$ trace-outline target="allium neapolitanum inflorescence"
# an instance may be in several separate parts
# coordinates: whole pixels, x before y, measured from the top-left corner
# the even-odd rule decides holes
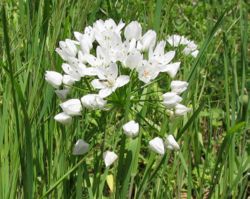
[[[197,45],[193,42],[182,36],[176,35],[169,36],[164,42],[164,40],[157,42],[157,35],[155,31],[149,30],[143,34],[141,25],[138,21],[133,21],[127,25],[121,21],[117,24],[111,19],[106,20],[98,20],[91,26],[86,27],[83,33],[78,32],[74,32],[75,40],[69,39],[59,42],[59,46],[56,51],[64,61],[62,65],[63,74],[53,71],[46,71],[45,78],[47,82],[53,86],[58,97],[63,101],[60,105],[62,112],[54,116],[55,120],[63,124],[68,124],[72,122],[72,117],[80,115],[83,109],[97,109],[106,110],[106,107],[109,102],[107,98],[118,89],[129,83],[131,79],[130,75],[120,74],[120,68],[127,68],[127,70],[135,71],[139,80],[148,85],[153,80],[161,73],[166,73],[174,79],[180,67],[181,62],[173,62],[176,52],[172,50],[165,53],[166,44],[174,48],[180,45],[184,45],[183,54],[195,57],[198,55]],[[179,80],[173,80],[170,85],[171,91],[164,94],[162,104],[165,105],[171,114],[177,116],[185,115],[191,109],[181,103],[182,97],[178,96],[187,89],[189,83]],[[96,92],[66,100],[68,94],[74,83],[80,81],[83,77],[88,78],[92,87]],[[178,145],[175,141],[173,136],[169,135],[164,143],[161,138],[157,137],[150,141],[150,148],[154,151],[160,154],[164,154],[165,148],[174,149],[179,149]],[[123,126],[124,133],[130,137],[135,137],[139,131],[139,124],[134,121],[130,121]],[[86,152],[87,145],[82,139],[75,144],[74,154],[81,154]],[[104,156],[106,167],[117,158],[113,152],[107,151]]]

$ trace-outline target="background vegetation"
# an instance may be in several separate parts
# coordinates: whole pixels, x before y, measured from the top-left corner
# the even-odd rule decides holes
[[[249,94],[250,90],[249,43],[250,4],[243,0],[209,0],[205,1],[187,0],[159,0],[155,1],[125,0],[118,1],[108,0],[87,1],[65,0],[16,0],[1,1],[0,48],[0,199],[19,198],[121,198],[246,198],[250,195],[249,180],[250,158],[249,134],[250,116]],[[169,121],[162,109],[149,100],[140,105],[134,114],[142,127],[139,138],[129,142],[122,136],[120,115],[96,112],[85,112],[81,119],[75,119],[74,124],[66,128],[56,123],[53,118],[59,111],[58,100],[52,88],[43,80],[46,69],[60,71],[62,60],[54,51],[60,40],[73,37],[73,31],[82,31],[86,25],[91,25],[95,20],[113,18],[117,23],[121,19],[126,22],[137,20],[141,22],[144,30],[152,28],[156,30],[160,39],[164,39],[168,36],[175,33],[186,36],[198,43],[200,51],[198,58],[184,58],[179,77],[190,82],[190,86],[184,100],[192,105],[194,111],[183,119]],[[147,148],[148,141],[157,135],[163,135],[170,132],[175,134],[181,147],[180,151],[176,153],[169,152],[162,158],[149,152]],[[117,150],[118,155],[124,155],[124,160],[120,160],[109,170],[105,169],[101,153],[104,148]],[[85,156],[79,157],[72,156],[72,147],[78,138],[84,138],[91,146],[91,150]],[[126,144],[126,150],[118,152],[121,144]],[[104,138],[104,131],[109,135]]]

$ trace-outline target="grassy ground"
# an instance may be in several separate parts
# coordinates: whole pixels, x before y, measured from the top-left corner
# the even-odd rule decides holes
[[[21,0],[17,1],[7,0],[1,2],[0,47],[0,126],[0,198],[85,198],[192,198],[245,198],[249,195],[250,143],[249,139],[250,115],[249,95],[250,91],[249,42],[250,4],[243,0],[175,1],[160,0],[154,1],[126,0],[118,1],[106,0],[102,1],[50,0]],[[84,112],[83,117],[74,120],[74,124],[66,128],[56,123],[53,118],[59,111],[59,102],[52,89],[44,80],[45,70],[54,70],[61,71],[61,59],[54,51],[60,40],[73,37],[73,31],[81,31],[86,26],[98,19],[114,18],[117,22],[121,19],[126,22],[137,20],[141,22],[144,30],[151,28],[156,30],[160,39],[165,39],[167,35],[175,33],[186,36],[199,44],[200,53],[197,58],[184,58],[179,77],[190,82],[190,86],[184,101],[192,106],[193,111],[183,119],[168,120],[161,108],[148,100],[133,106],[133,110],[126,108],[130,102],[124,101],[125,105],[120,104],[114,112]],[[152,137],[170,132],[176,135],[181,148],[178,153],[169,152],[162,158],[149,152],[147,148],[148,142]],[[126,119],[134,116],[143,127],[138,138],[132,141],[122,136],[121,126]],[[121,158],[110,170],[104,168],[101,152],[105,149],[114,149]],[[72,156],[72,147],[78,138],[84,138],[91,146],[89,153],[81,157]]]

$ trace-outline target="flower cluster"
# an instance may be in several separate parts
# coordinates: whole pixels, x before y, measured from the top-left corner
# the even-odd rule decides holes
[[[169,36],[167,39],[168,43],[172,46],[175,47],[177,47],[181,45],[186,47],[183,49],[183,53],[186,55],[190,55],[194,57],[198,57],[197,56],[199,52],[198,47],[195,43],[196,42],[187,39],[186,37],[174,34],[174,35]]]
[[[80,115],[84,108],[105,110],[108,102],[107,98],[118,89],[128,84],[131,80],[131,76],[126,74],[121,74],[121,69],[135,71],[139,80],[145,84],[149,83],[156,78],[161,73],[167,73],[171,78],[175,78],[180,67],[181,61],[172,62],[176,54],[174,50],[166,52],[165,49],[167,44],[174,47],[181,45],[186,45],[183,51],[186,55],[190,54],[195,57],[198,53],[197,46],[194,42],[190,41],[184,37],[176,35],[170,36],[165,42],[164,40],[157,42],[157,33],[153,30],[149,30],[143,34],[142,27],[139,22],[133,21],[127,25],[121,21],[117,24],[111,19],[106,20],[98,20],[91,26],[86,27],[83,33],[78,32],[74,32],[75,40],[69,39],[59,42],[59,47],[56,51],[64,61],[62,65],[63,74],[53,71],[46,71],[45,80],[55,88],[55,92],[59,98],[63,101],[60,105],[62,112],[56,115],[54,119],[63,124],[68,124],[72,122],[72,117]],[[163,103],[172,114],[178,116],[186,114],[190,109],[179,103],[183,100],[179,95],[187,89],[188,83],[184,81],[177,80],[173,80],[170,86],[172,91],[163,94]],[[97,91],[77,98],[66,100],[68,94],[74,83],[79,81],[84,77],[88,77],[90,81],[90,86]],[[131,137],[135,137],[139,131],[139,126],[135,121],[131,121],[123,126],[124,133]],[[116,160],[116,156],[112,152],[108,152],[103,156],[108,157],[112,153],[112,160]],[[75,145],[82,146],[85,150],[86,146],[85,141],[80,141]],[[153,150],[154,143],[158,143],[159,140],[155,138],[157,140],[152,140],[150,145]],[[76,148],[73,153],[78,155],[80,150]],[[105,162],[106,166],[110,164]],[[176,149],[176,146],[171,147]],[[161,155],[163,150],[161,149]]]

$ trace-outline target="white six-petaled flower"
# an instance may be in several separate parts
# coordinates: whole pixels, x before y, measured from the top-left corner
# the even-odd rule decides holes
[[[99,79],[94,79],[91,83],[94,88],[99,89],[100,89],[99,94],[100,97],[103,98],[107,97],[113,93],[116,89],[125,85],[129,82],[130,78],[128,75],[122,75],[118,76],[118,68],[116,64],[117,63],[111,63],[109,67],[107,68],[100,67],[98,70],[98,75]]]

